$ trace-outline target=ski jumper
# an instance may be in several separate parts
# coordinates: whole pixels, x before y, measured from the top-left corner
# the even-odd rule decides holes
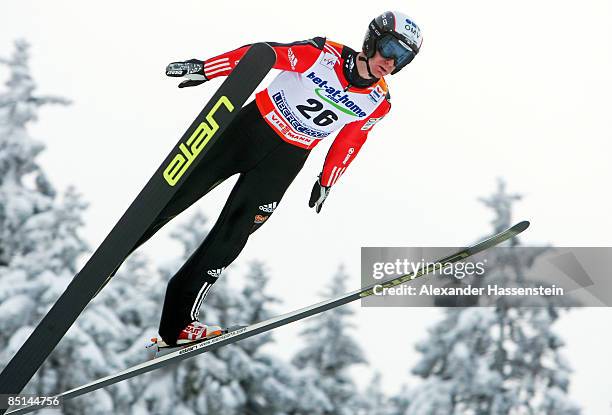
[[[141,240],[139,246],[165,224],[234,173],[240,175],[217,221],[202,243],[168,283],[160,324],[160,335],[167,344],[174,344],[181,330],[198,318],[200,306],[214,283],[226,267],[239,255],[251,234],[267,222],[279,204],[286,190],[301,169],[310,152],[321,140],[340,129],[326,157],[322,172],[321,183],[326,186],[333,186],[346,170],[361,148],[371,129],[390,109],[389,96],[384,78],[371,80],[368,86],[350,85],[351,72],[355,70],[356,52],[345,46],[320,37],[288,44],[270,43],[278,57],[273,68],[282,70],[268,88],[258,93],[255,100],[242,108],[233,122],[202,160]],[[250,44],[204,61],[204,71],[208,79],[229,75]]]

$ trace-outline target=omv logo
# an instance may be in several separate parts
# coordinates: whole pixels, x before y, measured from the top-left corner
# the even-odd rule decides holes
[[[413,22],[409,19],[406,19],[405,23],[405,29],[410,32],[417,38],[421,37],[420,36],[420,30],[418,26]]]
[[[315,72],[310,72],[306,77],[314,82],[313,83],[320,87],[315,89],[315,93],[324,101],[346,114],[351,116],[360,117],[364,117],[368,114],[364,111],[355,103],[350,99],[349,95],[338,89],[327,85],[327,81],[323,80],[316,76]]]

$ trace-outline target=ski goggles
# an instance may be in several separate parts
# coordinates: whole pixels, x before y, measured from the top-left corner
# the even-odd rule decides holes
[[[381,55],[385,58],[394,60],[396,71],[410,63],[415,58],[416,54],[410,46],[404,42],[391,35],[385,35],[377,43],[377,49]]]

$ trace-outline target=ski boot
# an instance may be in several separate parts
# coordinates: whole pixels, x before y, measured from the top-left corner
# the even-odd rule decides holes
[[[155,355],[154,357],[158,357],[203,341],[219,336],[227,332],[227,330],[215,325],[207,325],[198,321],[194,321],[181,331],[177,340],[176,345],[169,345],[160,338],[157,337],[151,338],[151,343],[145,347],[149,348],[153,348]]]

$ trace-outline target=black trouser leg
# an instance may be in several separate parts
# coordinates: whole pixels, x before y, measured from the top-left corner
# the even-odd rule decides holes
[[[215,282],[222,270],[234,261],[244,247],[250,234],[256,230],[266,222],[306,160],[309,151],[304,150],[283,142],[279,141],[273,150],[267,155],[252,169],[242,174],[233,189],[217,221],[203,242],[171,280],[168,285],[160,325],[160,335],[169,345],[175,342],[181,330],[191,322],[198,319],[199,309],[211,285]]]
[[[149,239],[159,230],[174,218],[219,184],[231,176],[252,167],[256,162],[245,156],[243,146],[249,140],[244,128],[258,118],[261,119],[255,104],[251,103],[242,109],[234,121],[212,147],[202,157],[197,169],[191,173],[187,180],[146,231],[124,260]],[[111,275],[109,279],[116,273],[118,267]]]

